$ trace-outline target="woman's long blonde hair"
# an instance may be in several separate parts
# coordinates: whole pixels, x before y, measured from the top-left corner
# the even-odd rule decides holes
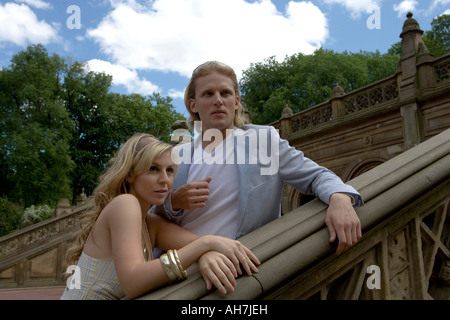
[[[158,140],[151,134],[140,133],[133,136],[119,149],[115,158],[111,159],[105,172],[101,177],[98,185],[93,193],[94,209],[86,213],[80,221],[80,232],[75,243],[66,253],[66,261],[67,267],[76,263],[83,250],[84,245],[98,217],[104,208],[118,195],[128,193],[129,185],[126,179],[133,181],[135,176],[148,170],[155,159],[167,151],[172,151],[172,146]]]

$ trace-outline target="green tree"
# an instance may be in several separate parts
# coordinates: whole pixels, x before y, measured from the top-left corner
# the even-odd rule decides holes
[[[8,68],[0,70],[0,121],[1,125],[0,146],[0,196],[7,197],[8,201],[26,208],[35,205],[54,203],[60,198],[68,198],[75,202],[83,187],[88,195],[96,186],[100,175],[108,162],[120,145],[136,132],[149,132],[162,140],[169,141],[171,123],[184,117],[174,111],[170,98],[155,94],[145,97],[136,94],[124,95],[109,92],[113,80],[109,74],[89,72],[82,63],[62,58],[55,54],[50,56],[42,45],[33,45],[15,55]]]
[[[62,75],[64,63],[62,59],[55,55],[50,57],[44,47],[40,45],[34,45],[14,56],[9,68],[2,70],[2,80],[3,84],[0,95],[2,126],[1,142],[2,167],[1,171],[6,173],[7,184],[11,189],[8,193],[10,199],[16,201],[22,201],[25,207],[50,201],[62,197],[67,197],[70,192],[70,180],[67,176],[75,166],[69,155],[69,145],[68,141],[73,132],[73,124],[60,96],[60,80]]]
[[[278,120],[284,107],[288,104],[295,113],[328,100],[337,82],[348,92],[392,74],[394,74],[398,60],[398,55],[383,55],[378,52],[342,53],[337,53],[331,50],[318,49],[312,55],[296,54],[285,58],[283,62],[279,63],[272,57],[261,63],[251,64],[250,68],[244,71],[240,83],[243,100],[247,105],[252,123],[265,124]]]
[[[99,177],[116,150],[131,136],[139,131],[149,133],[164,141],[169,141],[171,123],[183,117],[174,110],[169,97],[164,98],[156,93],[147,97],[137,94],[126,95],[109,92],[112,81],[112,77],[104,73],[87,72],[84,64],[74,62],[68,66],[65,80],[63,85],[65,94],[64,99],[67,108],[75,124],[76,131],[71,140],[71,149],[70,154],[77,167],[71,174],[73,195],[74,202],[84,187],[86,194],[91,194],[97,183]]]
[[[432,54],[436,56],[441,56],[445,54],[450,53],[450,15],[446,14],[433,19],[431,23],[432,29],[425,32],[423,37],[425,43]]]

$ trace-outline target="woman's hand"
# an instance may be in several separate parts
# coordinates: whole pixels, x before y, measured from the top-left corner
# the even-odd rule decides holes
[[[208,235],[203,237],[211,250],[217,251],[225,255],[233,264],[238,274],[242,276],[241,264],[248,276],[252,276],[252,272],[258,272],[256,265],[260,265],[260,262],[256,256],[250,250],[237,240],[233,240],[228,238],[217,236]]]
[[[201,256],[198,261],[199,268],[202,275],[206,284],[207,290],[211,290],[213,284],[221,294],[225,294],[228,292],[233,292],[236,285],[237,270],[232,262],[223,254],[217,251],[209,251]]]

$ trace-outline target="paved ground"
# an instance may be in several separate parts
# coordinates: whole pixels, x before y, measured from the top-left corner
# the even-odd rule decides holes
[[[25,288],[4,289],[0,289],[0,300],[59,300],[64,288],[63,286],[57,286],[55,287],[47,287]]]

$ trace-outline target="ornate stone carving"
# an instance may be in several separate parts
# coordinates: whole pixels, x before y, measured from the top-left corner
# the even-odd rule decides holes
[[[333,118],[331,104],[325,104],[324,106],[308,110],[297,115],[291,120],[292,126],[292,131],[297,132],[313,127],[319,126],[334,119]]]
[[[436,80],[438,84],[439,83],[449,80],[450,74],[450,60],[449,62],[448,60],[443,63],[438,64],[434,66],[436,76]]]
[[[344,111],[345,115],[347,115],[364,110],[382,103],[398,98],[398,90],[397,81],[398,80],[394,79],[387,82],[385,82],[377,86],[369,88],[357,94],[351,95],[343,99],[344,107]]]

